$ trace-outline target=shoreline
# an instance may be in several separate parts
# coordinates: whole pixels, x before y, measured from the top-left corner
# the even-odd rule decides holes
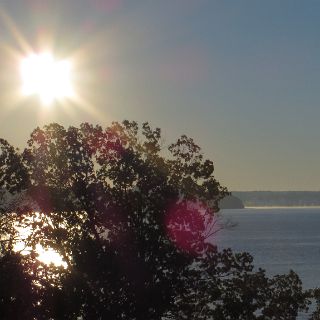
[[[310,209],[320,209],[320,205],[315,205],[317,206],[246,206],[242,209]]]

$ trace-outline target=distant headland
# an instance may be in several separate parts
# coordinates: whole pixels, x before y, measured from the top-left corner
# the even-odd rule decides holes
[[[245,207],[265,207],[276,206],[283,207],[287,206],[291,207],[310,206],[320,206],[320,191],[233,191],[232,196],[240,199]]]
[[[245,207],[242,201],[237,197],[233,195],[228,195],[219,202],[219,208],[222,209],[242,209]]]

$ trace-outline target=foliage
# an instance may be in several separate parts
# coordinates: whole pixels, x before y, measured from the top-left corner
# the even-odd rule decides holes
[[[306,309],[309,294],[303,291],[300,280],[295,273],[268,278],[263,270],[253,271],[252,258],[248,253],[234,254],[230,249],[219,252],[210,240],[220,226],[217,219],[218,203],[228,192],[213,176],[214,168],[212,161],[204,159],[200,149],[191,138],[183,136],[166,148],[162,144],[160,129],[153,129],[145,122],[140,130],[136,122],[114,123],[105,129],[85,123],[78,128],[51,124],[33,131],[26,147],[22,152],[16,150],[5,141],[0,139],[0,186],[2,201],[0,208],[1,271],[11,276],[0,282],[0,292],[4,292],[3,288],[12,287],[0,301],[0,314],[20,313],[6,318],[47,319],[152,319],[295,319],[298,310]],[[39,244],[46,249],[51,248],[59,252],[68,267],[49,265],[39,262],[37,248]],[[16,253],[22,227],[27,231],[23,240],[26,249]],[[17,277],[20,290],[12,285],[9,280]]]

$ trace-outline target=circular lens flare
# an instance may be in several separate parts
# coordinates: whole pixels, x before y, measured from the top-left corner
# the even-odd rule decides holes
[[[191,254],[198,254],[202,253],[210,236],[215,233],[216,223],[216,219],[213,210],[203,203],[196,201],[185,200],[169,206],[166,215],[165,223],[168,235],[172,242],[180,249]]]

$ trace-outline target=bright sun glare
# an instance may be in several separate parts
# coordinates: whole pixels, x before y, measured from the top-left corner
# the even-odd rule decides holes
[[[53,101],[72,97],[74,94],[71,81],[71,62],[67,60],[56,60],[51,53],[45,52],[44,53],[32,54],[24,58],[21,62],[20,68],[22,83],[22,92],[26,95],[39,95],[41,102],[48,107]]]
[[[51,248],[44,248],[39,242],[36,246],[35,251],[38,255],[37,260],[47,265],[53,264],[57,267],[61,266],[67,269],[67,264],[62,257],[58,252]],[[31,235],[32,231],[31,226],[21,226],[17,225],[13,226],[18,233],[20,239],[15,243],[14,248],[14,252],[19,252],[23,255],[27,255],[31,253],[31,248],[26,246],[25,240]],[[40,217],[40,213],[36,212],[34,217],[35,221],[39,221]],[[30,220],[30,224],[31,222],[33,220]]]

